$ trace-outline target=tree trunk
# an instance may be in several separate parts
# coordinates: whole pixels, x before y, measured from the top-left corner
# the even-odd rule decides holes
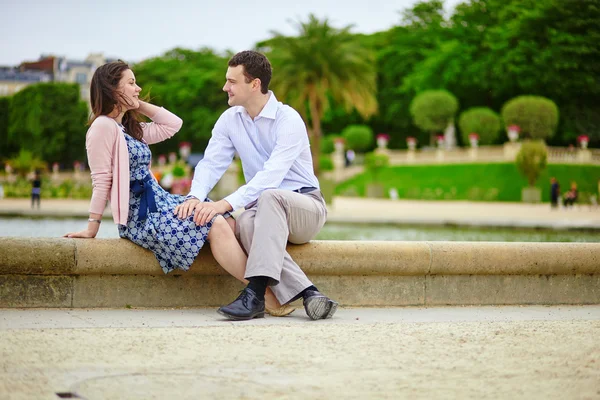
[[[321,118],[320,105],[318,99],[314,96],[310,96],[309,103],[310,112],[311,116],[311,128],[310,130],[311,134],[309,137],[310,139],[311,151],[313,162],[313,167],[315,175],[318,177],[320,173],[320,152],[321,130]]]

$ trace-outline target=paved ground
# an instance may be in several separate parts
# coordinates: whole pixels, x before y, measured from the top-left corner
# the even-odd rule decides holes
[[[438,225],[445,224],[489,226],[539,227],[560,229],[567,228],[600,229],[600,207],[578,206],[574,209],[551,210],[549,204],[500,203],[453,201],[441,201],[383,200],[359,198],[336,197],[329,207],[329,221],[367,222],[377,222]],[[0,215],[76,216],[87,217],[89,200],[43,200],[41,211],[31,210],[28,199],[2,199],[0,203]],[[111,214],[108,208],[105,213],[105,218]]]
[[[529,306],[525,307],[391,308],[383,309],[353,308],[341,309],[331,321],[308,321],[302,309],[285,318],[270,318],[236,323],[223,320],[214,310],[198,309],[105,310],[101,309],[56,310],[48,309],[0,309],[0,399],[58,399],[57,393],[71,393],[85,399],[181,399],[361,398],[423,398],[592,399],[600,396],[600,306],[567,306],[555,307]]]

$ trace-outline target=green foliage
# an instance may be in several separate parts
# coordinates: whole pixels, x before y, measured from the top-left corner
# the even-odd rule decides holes
[[[10,105],[10,97],[0,97],[0,153],[3,157],[16,152],[17,148],[15,145],[11,146],[9,142],[8,133]]]
[[[542,139],[550,138],[555,133],[558,122],[558,109],[555,103],[548,99],[536,96],[520,96],[511,100],[504,105],[502,109],[502,116],[505,126],[516,125],[521,128],[521,137],[525,138]]]
[[[8,147],[12,146],[29,151],[38,157],[48,162],[60,162],[70,166],[75,160],[81,160],[85,158],[85,140],[87,113],[87,104],[80,99],[79,86],[75,84],[57,83],[41,83],[29,86],[12,96],[10,103],[9,123],[8,132]]]
[[[42,176],[41,195],[42,199],[55,198],[90,199],[92,192],[91,182],[78,182],[68,179],[58,183],[52,181],[45,176]],[[7,182],[3,183],[6,198],[27,198],[31,196],[32,182],[22,177],[11,183]]]
[[[372,129],[368,126],[364,125],[351,125],[342,130],[342,136],[345,140],[345,144],[346,148],[351,149],[358,151],[364,151],[371,147],[373,143],[374,137]]]
[[[192,152],[202,152],[211,136],[212,129],[221,113],[227,109],[227,99],[222,90],[225,80],[225,75],[227,67],[227,58],[218,55],[208,48],[197,51],[175,48],[158,57],[145,60],[133,66],[137,80],[143,89],[143,93],[149,93],[151,102],[168,109],[183,119],[184,124],[173,140],[169,140],[153,145],[152,149],[155,154],[165,154],[178,151],[178,144],[184,141],[192,142]]]
[[[546,168],[547,162],[547,148],[542,140],[531,141],[527,140],[522,143],[521,148],[516,158],[516,164],[519,171],[528,181],[529,186],[533,186],[540,176],[542,171]]]
[[[492,144],[500,132],[501,126],[500,116],[491,109],[484,107],[478,107],[469,109],[460,115],[458,123],[464,143],[469,143],[469,134],[476,133],[479,135],[479,144]]]
[[[12,158],[7,161],[18,175],[24,177],[29,173],[35,170],[43,170],[47,169],[46,163],[42,160],[38,158],[33,156],[31,152],[27,150],[21,149],[18,156]]]
[[[321,142],[321,153],[324,154],[332,154],[335,150],[335,140],[336,136],[334,135],[329,135],[322,138],[324,139]]]
[[[396,188],[401,199],[430,200],[459,200],[484,201],[521,202],[521,189],[529,184],[519,172],[515,163],[478,164],[463,164],[392,166],[384,169],[380,172],[379,181],[385,186],[384,190],[387,194],[391,188]],[[598,193],[597,183],[600,176],[600,166],[567,164],[569,165],[551,164],[542,173],[538,182],[547,183],[546,190],[542,190],[542,201],[549,202],[550,177],[554,176],[559,180],[563,192],[568,188],[569,182],[576,181],[580,192]],[[366,172],[337,185],[335,193],[339,195],[351,194],[357,196],[365,196],[365,187],[372,179],[370,173]]]
[[[185,169],[182,165],[176,164],[172,169],[171,171],[172,175],[176,178],[180,178],[185,176]]]
[[[442,132],[452,120],[458,109],[458,101],[450,92],[443,90],[426,91],[416,96],[411,103],[410,107],[410,111],[416,126],[425,131],[433,133]]]
[[[320,170],[323,171],[330,171],[334,170],[334,165],[330,155],[321,155],[319,161],[320,159]]]
[[[364,165],[366,170],[372,178],[373,182],[378,182],[382,171],[389,166],[389,156],[383,153],[379,153],[374,151],[365,155]]]
[[[300,22],[296,24],[298,36],[290,37],[274,31],[274,37],[257,45],[261,49],[266,50],[274,69],[272,86],[281,100],[288,103],[300,113],[309,128],[313,160],[319,160],[320,144],[322,133],[321,124],[325,113],[330,109],[332,100],[349,113],[354,110],[367,119],[377,111],[376,90],[376,71],[372,52],[361,44],[350,32],[351,25],[340,29],[332,27],[327,19],[320,20],[311,14],[306,22]]]

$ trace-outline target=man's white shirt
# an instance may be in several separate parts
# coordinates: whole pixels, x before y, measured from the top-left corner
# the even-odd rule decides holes
[[[203,158],[196,167],[189,195],[203,201],[230,165],[236,151],[241,159],[246,183],[225,199],[235,210],[254,202],[264,190],[273,189],[295,190],[304,187],[312,187],[319,188],[319,182],[314,174],[310,146],[305,124],[296,110],[278,101],[273,93],[269,90],[269,99],[259,115],[253,121],[243,106],[233,106],[222,114],[216,123]]]

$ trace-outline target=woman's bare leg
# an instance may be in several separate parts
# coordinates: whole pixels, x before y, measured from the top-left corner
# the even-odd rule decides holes
[[[235,221],[231,218],[226,219],[221,216],[217,216],[214,221],[208,235],[212,253],[216,261],[230,274],[245,284],[249,282],[244,278],[246,267],[247,257],[235,236]],[[268,287],[265,297],[266,305],[270,308],[275,309],[282,306]]]

